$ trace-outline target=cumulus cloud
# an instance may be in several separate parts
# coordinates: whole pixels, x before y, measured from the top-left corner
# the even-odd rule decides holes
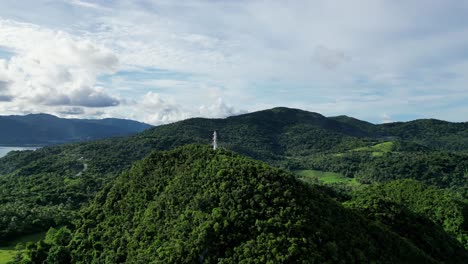
[[[88,107],[101,107],[116,106],[120,103],[118,99],[109,95],[105,93],[104,89],[100,87],[93,87],[95,88],[87,87],[80,87],[82,88],[72,91],[69,97],[70,99],[70,105],[76,105]]]
[[[223,98],[218,98],[213,104],[209,105],[204,105],[200,106],[198,110],[198,114],[201,116],[215,118],[221,118],[242,114],[247,112],[243,110],[238,110],[233,107],[234,106],[228,105],[221,99]]]
[[[149,92],[143,96],[142,101],[137,103],[143,109],[143,120],[148,123],[153,124],[162,124],[174,122],[188,117],[189,115],[181,110],[181,107],[173,103],[167,101],[161,98],[159,94],[153,92]]]
[[[194,117],[223,118],[228,116],[237,115],[246,112],[237,110],[232,106],[227,104],[220,98],[209,104],[202,105],[198,107],[184,106],[176,103],[172,100],[164,99],[159,93],[149,92],[143,96],[140,100],[136,101],[129,105],[133,109],[133,114],[134,118],[138,119],[150,124],[157,125],[170,123],[184,119]]]
[[[0,75],[9,85],[10,96],[25,103],[29,102],[37,105],[52,106],[61,106],[65,105],[89,107],[102,107],[115,106],[119,104],[119,99],[115,96],[108,94],[104,88],[96,86],[97,75],[114,73],[118,64],[118,59],[111,51],[87,39],[78,38],[61,31],[54,31],[33,25],[5,20],[0,20],[0,45],[8,47],[14,51],[14,55],[8,60],[0,60]]]
[[[386,113],[385,112],[382,116],[382,118],[381,122],[384,123],[390,123],[394,122],[394,121],[391,116]]]

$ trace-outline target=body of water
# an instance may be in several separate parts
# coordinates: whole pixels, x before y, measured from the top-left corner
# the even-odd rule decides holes
[[[38,148],[39,147],[23,147],[5,146],[0,146],[0,158],[4,156],[9,152],[11,151],[26,150],[34,150]]]

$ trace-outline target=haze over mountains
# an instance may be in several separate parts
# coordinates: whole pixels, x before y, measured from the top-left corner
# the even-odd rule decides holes
[[[47,114],[31,114],[23,116],[0,116],[0,145],[11,145],[15,146],[32,145],[46,145],[97,139],[116,136],[130,135],[144,130],[151,127],[150,125],[136,121],[112,118],[102,119],[66,119]]]

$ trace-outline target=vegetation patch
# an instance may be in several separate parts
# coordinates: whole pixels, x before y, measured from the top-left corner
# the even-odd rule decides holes
[[[312,182],[317,181],[324,184],[343,183],[350,183],[354,180],[353,179],[345,177],[342,174],[333,172],[328,172],[316,170],[297,170],[296,169],[295,174],[299,176],[299,178],[305,180],[303,181]]]
[[[374,153],[388,153],[394,151],[395,147],[395,143],[390,141],[389,142],[385,142],[377,144],[371,146],[361,147],[350,150],[351,151],[357,151],[372,152],[374,156]]]
[[[118,177],[114,183],[104,188],[83,212],[71,239],[54,239],[60,243],[38,243],[29,255],[34,262],[39,263],[48,259],[70,259],[76,263],[279,263],[438,263],[430,251],[421,251],[418,245],[347,209],[327,195],[325,187],[305,184],[289,173],[221,149],[214,151],[207,146],[196,146],[192,145],[166,152],[154,152],[142,161],[135,163],[131,170]],[[457,243],[448,245],[447,251],[462,253],[458,255],[445,254],[442,261],[449,263],[462,263],[463,250]],[[47,255],[42,254],[45,244],[50,245]],[[442,231],[440,241],[447,239]]]
[[[45,234],[45,232],[41,232],[39,233],[33,234],[20,237],[20,238],[8,241],[2,241],[2,244],[0,246],[0,264],[5,264],[10,262],[13,261],[18,254],[19,253],[23,251],[27,243],[30,242],[34,243],[44,238]]]

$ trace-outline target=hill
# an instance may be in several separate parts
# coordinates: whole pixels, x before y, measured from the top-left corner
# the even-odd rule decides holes
[[[230,263],[343,263],[462,263],[467,259],[466,251],[452,239],[442,232],[432,235],[430,230],[415,223],[430,239],[426,242],[432,245],[443,245],[441,254],[435,254],[425,247],[419,247],[413,240],[400,236],[381,225],[344,208],[325,194],[319,187],[313,187],[299,181],[291,174],[224,150],[213,151],[209,146],[190,145],[167,152],[154,152],[124,173],[102,191],[84,211],[76,231],[69,240],[69,244],[38,244],[36,248],[30,246],[32,261],[40,262],[47,257],[53,259],[58,256],[70,259],[66,254],[56,254],[60,252],[71,254],[72,263]],[[37,252],[49,248],[49,256]]]
[[[319,114],[300,110],[281,107],[222,119],[212,119],[194,118],[150,129],[138,135],[136,138],[156,141],[159,148],[166,149],[190,143],[197,143],[210,144],[210,136],[214,130],[218,131],[221,146],[258,159],[271,161],[280,160],[289,155],[305,155],[316,152],[336,150],[340,150],[364,145],[361,139],[370,135],[366,132],[325,117]]]
[[[385,130],[379,125],[378,125],[368,122],[351,117],[345,115],[341,115],[341,116],[330,117],[328,118],[342,123],[343,123],[365,132],[374,137],[382,136],[386,136]]]
[[[108,118],[99,120],[83,119],[65,119],[46,114],[31,114],[23,116],[0,116],[0,145],[11,145],[15,146],[32,145],[47,145],[89,140],[93,140],[108,137],[129,135],[142,131],[152,126],[140,122],[129,120]]]
[[[398,147],[394,150],[390,151],[382,148],[382,144],[378,144],[374,146],[363,148],[353,149],[349,151],[340,153],[321,153],[309,156],[301,160],[296,160],[294,166],[306,169],[311,168],[317,170],[340,173],[349,178],[353,178],[362,183],[367,184],[392,180],[410,178],[418,180],[437,187],[446,188],[458,189],[466,194],[468,186],[467,170],[468,166],[468,155],[447,152],[426,150],[421,150],[399,151]]]
[[[374,138],[381,138],[393,140],[397,139],[416,143],[436,150],[451,151],[460,151],[464,152],[468,151],[468,122],[450,122],[434,119],[421,119],[405,122],[397,122],[381,124],[377,125],[347,116],[339,116],[335,117],[330,117],[330,119],[347,124],[366,133]]]
[[[411,221],[404,221],[394,214],[396,212],[401,212],[401,208],[408,209],[415,214],[425,217],[444,229],[447,233],[456,238],[468,249],[468,204],[461,201],[452,193],[446,190],[440,190],[411,179],[400,180],[392,181],[381,184],[372,185],[352,193],[353,198],[345,203],[347,206],[364,212],[367,217],[391,222],[400,226],[407,225],[411,225]],[[421,231],[413,234],[423,240]],[[411,228],[406,227],[409,234]]]
[[[45,230],[50,227],[70,222],[77,210],[124,170],[128,169],[134,162],[143,158],[153,150],[166,150],[192,143],[210,144],[213,129],[218,131],[221,148],[228,149],[282,168],[295,169],[316,170],[339,173],[348,178],[354,178],[353,182],[366,183],[382,182],[395,179],[414,178],[435,186],[454,189],[468,197],[466,171],[468,167],[468,157],[460,153],[441,152],[416,143],[398,140],[382,142],[382,136],[374,138],[372,132],[354,124],[355,119],[346,122],[327,118],[319,114],[289,108],[275,108],[258,112],[222,119],[211,119],[195,118],[157,127],[151,128],[133,136],[47,147],[32,151],[12,152],[0,160],[0,213],[6,217],[0,218],[0,240],[24,234]],[[365,126],[373,125],[365,122]]]
[[[458,151],[467,152],[468,150],[468,122],[455,123],[433,119],[422,119],[408,122],[399,122],[380,125],[380,126],[387,134],[399,137],[399,138],[410,141],[440,150]]]

